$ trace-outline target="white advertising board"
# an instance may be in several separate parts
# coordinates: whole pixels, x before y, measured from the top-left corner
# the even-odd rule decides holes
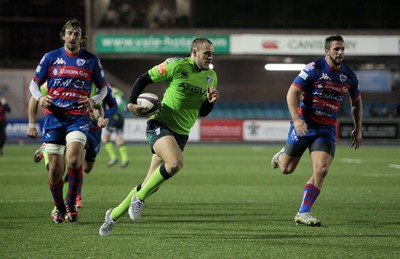
[[[233,34],[231,37],[231,42],[230,53],[235,55],[256,54],[281,55],[319,55],[324,54],[324,39],[331,35],[302,35],[296,34],[290,35],[268,34]],[[395,36],[373,35],[363,36],[341,35],[344,39],[346,48],[346,55],[363,55],[367,56],[388,55],[400,55],[400,36]]]
[[[245,120],[243,124],[243,140],[246,141],[286,141],[288,132],[290,121],[286,120]]]

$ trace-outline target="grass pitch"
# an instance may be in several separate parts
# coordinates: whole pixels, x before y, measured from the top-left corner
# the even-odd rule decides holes
[[[400,258],[400,147],[388,146],[364,146],[355,151],[346,146],[338,146],[335,159],[326,178],[325,185],[313,209],[313,213],[322,220],[322,227],[295,226],[293,219],[301,202],[303,186],[310,175],[310,161],[307,153],[303,158],[296,172],[291,175],[283,175],[269,167],[270,159],[281,146],[220,144],[206,145],[189,144],[185,151],[185,165],[182,171],[162,185],[161,189],[146,201],[140,222],[132,223],[127,214],[118,221],[110,237],[102,237],[97,234],[106,210],[117,205],[146,174],[151,153],[145,144],[128,145],[131,160],[128,169],[106,168],[107,156],[103,147],[100,153],[94,169],[90,175],[84,175],[83,202],[79,221],[75,223],[53,224],[50,219],[50,212],[53,206],[51,195],[47,183],[47,174],[42,163],[38,164],[33,163],[33,153],[38,146],[5,145],[4,157],[0,157],[0,258],[222,258]]]

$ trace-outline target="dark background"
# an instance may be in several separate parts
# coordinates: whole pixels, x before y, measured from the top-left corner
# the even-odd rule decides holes
[[[209,30],[213,33],[227,34],[238,33],[270,33],[325,34],[370,35],[400,35],[399,9],[397,1],[382,0],[384,1],[359,0],[349,1],[320,1],[304,0],[300,1],[242,0],[221,1],[215,0],[192,0],[190,12],[187,17],[177,17],[173,24],[155,29],[137,23],[122,27],[101,27],[100,23],[92,22],[100,19],[103,14],[93,11],[102,0],[60,0],[56,1],[44,0],[0,0],[0,68],[10,69],[17,68],[26,68],[34,70],[43,54],[62,45],[58,37],[62,26],[68,19],[75,17],[84,22],[89,33],[99,29],[132,31],[132,33],[174,33],[179,32],[193,34],[197,30]],[[240,56],[216,55],[214,63],[219,79],[219,87],[221,94],[221,101],[233,102],[244,101],[276,101],[285,102],[285,97],[288,87],[298,72],[268,72],[263,69],[266,62],[278,62],[287,57],[255,55]],[[103,56],[99,55],[110,82],[119,86],[128,96],[131,86],[137,77],[153,66],[163,61],[168,55],[159,55]],[[354,70],[368,66],[374,69],[387,69],[398,75],[400,70],[400,56],[368,57],[359,56],[355,57],[346,56],[345,63]],[[400,89],[395,89],[390,93],[366,93],[362,95],[366,102],[386,102],[392,105],[400,101]],[[110,0],[117,4],[129,4],[133,6],[139,6],[149,2],[153,3],[157,0],[147,1]],[[321,56],[309,56],[291,57],[296,62],[307,63],[324,55],[321,49]],[[159,93],[163,91],[162,87],[156,86],[150,90]],[[165,2],[174,5],[178,0]]]

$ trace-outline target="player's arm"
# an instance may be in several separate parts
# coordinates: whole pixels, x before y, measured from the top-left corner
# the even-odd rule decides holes
[[[143,74],[135,81],[135,82],[132,87],[129,99],[127,106],[128,110],[136,116],[141,116],[140,112],[141,106],[136,103],[138,97],[143,91],[148,84],[153,83],[153,81],[150,76],[148,72],[147,72]]]
[[[104,128],[107,126],[107,121],[104,117],[105,111],[104,113],[104,109],[102,105],[98,105],[100,106],[93,108],[93,113],[94,119],[99,127]]]
[[[219,94],[217,89],[213,87],[211,88],[208,87],[207,90],[206,94],[207,96],[207,100],[203,102],[203,103],[200,109],[199,114],[201,117],[205,117],[206,116],[212,111],[214,104],[218,99],[219,98]]]
[[[38,101],[32,96],[31,95],[28,106],[28,121],[27,137],[31,138],[35,138],[39,135],[38,134],[36,126],[36,118],[38,110]]]
[[[82,100],[77,104],[81,105],[77,108],[79,109],[83,109],[87,108],[91,109],[97,105],[101,103],[102,100],[106,97],[107,93],[107,82],[105,82],[104,76],[104,72],[101,65],[100,59],[97,57],[95,57],[96,61],[94,64],[92,82],[98,90],[94,95],[87,98],[82,98]]]
[[[92,97],[83,96],[81,101],[78,102],[79,106],[78,109],[90,109],[101,102],[107,94],[107,87],[105,86],[100,88],[99,89],[94,96],[90,96]]]
[[[302,93],[302,90],[296,86],[297,85],[292,84],[289,89],[287,95],[287,103],[288,107],[297,135],[300,136],[306,135],[308,131],[306,123],[302,120],[299,113],[298,114],[298,109],[300,105]]]
[[[351,134],[351,147],[354,147],[356,150],[361,145],[362,139],[362,115],[363,109],[361,96],[360,95],[355,98],[351,98],[351,111],[354,125],[354,129]]]
[[[104,100],[103,101],[103,107],[105,111],[104,119],[105,117],[106,119],[111,117],[115,115],[118,110],[118,104],[110,86],[108,84],[107,86],[107,94]],[[105,108],[107,105],[107,109]]]
[[[39,82],[37,80],[33,79],[30,84],[29,89],[33,97],[37,100],[40,107],[45,108],[46,108],[52,105],[52,103],[51,96],[47,95],[43,95],[43,94],[40,90]]]

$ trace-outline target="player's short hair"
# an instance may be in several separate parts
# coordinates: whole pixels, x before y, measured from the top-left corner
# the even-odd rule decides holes
[[[81,22],[76,18],[74,18],[67,21],[62,28],[60,32],[60,38],[61,42],[65,42],[63,40],[63,36],[64,36],[66,31],[68,28],[72,28],[74,29],[79,28],[81,32],[82,37],[82,41],[81,46],[83,46],[87,38],[85,28]]]
[[[196,48],[197,49],[199,49],[204,43],[208,43],[212,45],[214,44],[209,40],[205,38],[197,38],[192,41],[191,51]]]
[[[327,37],[325,40],[325,50],[329,50],[332,42],[335,41],[339,41],[344,42],[343,37],[339,35],[334,35]]]

